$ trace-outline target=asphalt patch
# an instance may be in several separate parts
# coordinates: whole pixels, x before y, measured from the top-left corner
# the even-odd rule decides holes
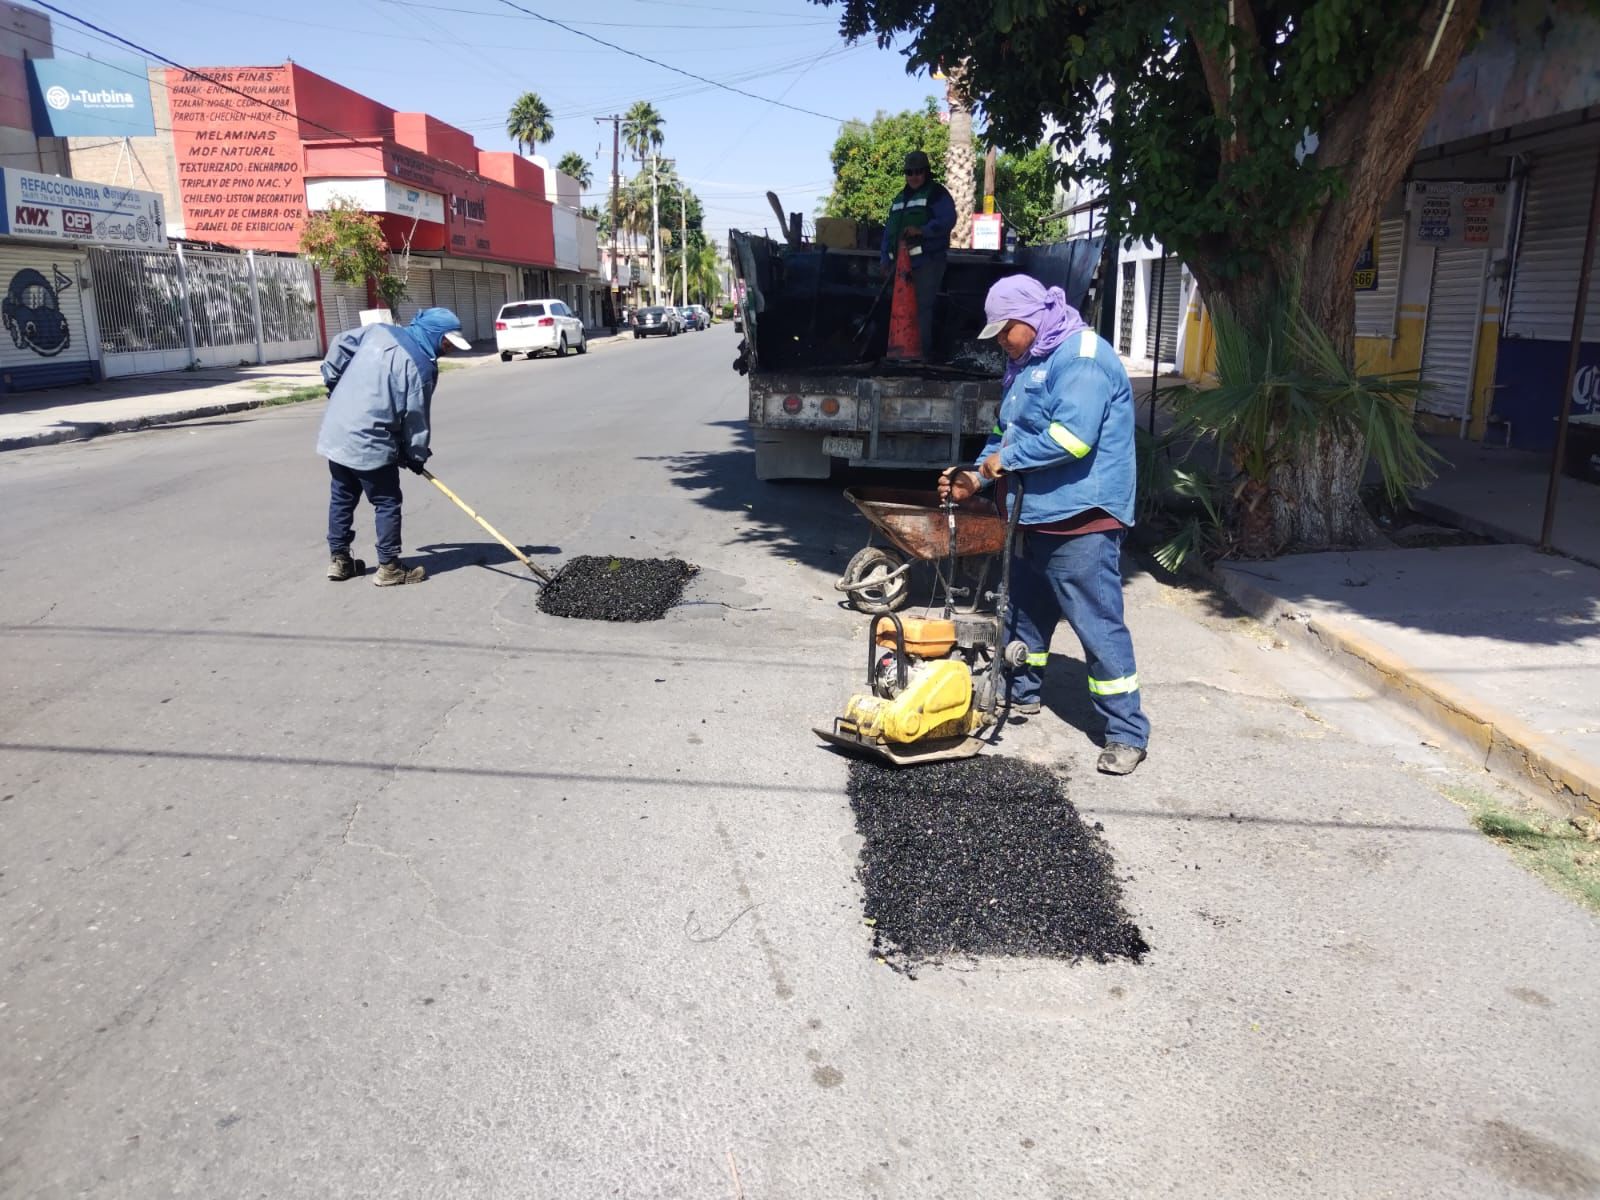
[[[681,600],[687,581],[698,571],[696,566],[677,559],[633,559],[596,556],[578,556],[567,562],[539,594],[538,608],[547,614],[568,618],[625,622],[657,621]]]
[[[1141,961],[1150,947],[1125,911],[1112,857],[1097,831],[1087,826],[1066,797],[1061,778],[1040,765],[994,756],[899,769],[858,761],[850,764],[848,793],[863,842],[859,875],[865,889],[865,914],[874,929],[874,951],[895,968],[912,974],[919,965],[952,957],[1012,956]]]

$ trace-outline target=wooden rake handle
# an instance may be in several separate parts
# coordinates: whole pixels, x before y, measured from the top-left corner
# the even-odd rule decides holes
[[[538,566],[520,549],[508,540],[446,485],[424,467],[420,473],[449,499],[477,523],[497,541],[508,550],[537,577],[546,584],[553,582],[553,576]]]

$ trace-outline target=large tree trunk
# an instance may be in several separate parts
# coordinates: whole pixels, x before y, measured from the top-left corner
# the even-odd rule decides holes
[[[955,248],[968,248],[971,241],[971,215],[975,212],[976,162],[973,141],[972,103],[965,89],[965,63],[949,69],[947,85],[947,98],[949,106],[949,145],[946,164],[946,184],[954,199],[957,221],[951,236],[951,245]]]
[[[1189,264],[1212,306],[1228,309],[1248,327],[1259,328],[1270,305],[1281,305],[1294,295],[1350,364],[1354,351],[1354,266],[1385,205],[1405,176],[1438,98],[1476,27],[1481,0],[1431,0],[1420,15],[1419,28],[1429,31],[1387,68],[1324,118],[1310,163],[1337,172],[1344,184],[1330,191],[1328,203],[1275,248],[1265,269],[1244,279],[1227,270],[1231,248],[1224,243],[1202,247]],[[1360,500],[1360,488],[1367,461],[1365,441],[1358,431],[1329,427],[1296,451],[1292,462],[1274,471],[1267,491],[1273,548],[1319,549],[1368,544],[1378,533]],[[1224,56],[1201,49],[1215,105],[1224,113],[1229,100]],[[1225,160],[1236,148],[1223,146]],[[1254,36],[1253,22],[1243,28]],[[1249,13],[1248,3],[1235,12]]]

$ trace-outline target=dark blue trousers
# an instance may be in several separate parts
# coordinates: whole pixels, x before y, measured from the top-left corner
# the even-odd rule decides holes
[[[1013,560],[1010,636],[1024,642],[1030,652],[1026,666],[1013,673],[1009,696],[1017,704],[1038,701],[1052,635],[1063,615],[1082,644],[1092,705],[1105,723],[1106,740],[1142,748],[1148,745],[1151,725],[1143,713],[1131,636],[1124,621],[1120,559],[1124,530],[1067,536],[1030,533]]]
[[[402,547],[402,494],[397,463],[360,472],[330,460],[331,487],[328,522],[328,544],[331,554],[349,553],[354,537],[354,515],[363,493],[375,511],[378,555],[380,564],[398,560]]]

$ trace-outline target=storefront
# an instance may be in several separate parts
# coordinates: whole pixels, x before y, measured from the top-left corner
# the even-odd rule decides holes
[[[0,171],[0,324],[7,336],[0,339],[0,392],[15,392],[98,380],[100,334],[95,306],[85,294],[94,287],[86,247],[166,248],[165,219],[161,197],[154,193],[85,182],[7,168]]]

